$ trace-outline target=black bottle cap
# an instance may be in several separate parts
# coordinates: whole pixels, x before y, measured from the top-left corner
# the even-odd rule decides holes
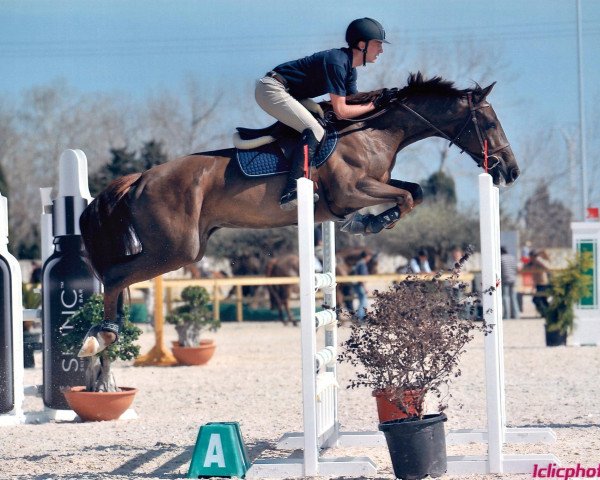
[[[71,196],[57,197],[53,202],[52,218],[53,232],[54,237],[73,235],[81,235],[79,224],[79,219],[83,211],[87,206],[88,202],[86,198]]]

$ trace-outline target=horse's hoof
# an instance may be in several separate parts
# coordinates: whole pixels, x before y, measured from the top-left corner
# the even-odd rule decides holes
[[[106,349],[110,345],[116,341],[116,336],[114,333],[106,331],[101,331],[99,326],[95,326],[89,330],[77,355],[79,358],[94,356]]]
[[[366,235],[372,232],[367,232],[367,226],[370,218],[374,216],[370,214],[365,216],[359,213],[355,213],[352,217],[343,224],[340,229],[343,232],[355,235]]]

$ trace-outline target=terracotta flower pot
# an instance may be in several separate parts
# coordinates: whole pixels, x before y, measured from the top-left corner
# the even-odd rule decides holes
[[[183,347],[174,341],[172,345],[172,351],[179,364],[186,365],[202,365],[208,362],[213,355],[217,345],[210,339],[200,340],[200,345],[196,347]]]
[[[116,420],[130,407],[137,392],[136,388],[120,387],[122,391],[116,392],[86,392],[84,386],[75,386],[63,392],[70,408],[84,421],[101,421]]]
[[[390,399],[392,395],[390,391],[386,390],[374,390],[372,393],[376,400],[379,420],[381,423],[392,420],[402,419],[417,415],[417,411],[416,404],[421,393],[419,390],[408,390],[403,393],[403,403],[407,406],[408,414],[403,411],[394,404]]]

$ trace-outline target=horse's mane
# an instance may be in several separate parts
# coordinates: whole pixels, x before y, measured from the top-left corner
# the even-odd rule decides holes
[[[471,90],[467,89],[463,90],[458,89],[454,86],[454,82],[446,80],[439,76],[436,76],[429,79],[424,78],[420,72],[410,74],[407,80],[407,85],[399,90],[398,94],[399,98],[410,96],[423,95],[431,95],[451,97],[461,97]],[[381,89],[369,92],[361,92],[347,97],[347,103],[352,104],[362,104],[371,102],[381,93]],[[477,85],[472,91],[480,90],[481,86]]]

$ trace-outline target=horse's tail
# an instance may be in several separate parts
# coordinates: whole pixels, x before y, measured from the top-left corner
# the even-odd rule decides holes
[[[99,279],[103,281],[107,268],[132,253],[136,250],[136,238],[132,228],[130,211],[125,196],[140,177],[141,173],[135,173],[116,179],[89,204],[80,217],[80,227],[84,244],[92,267]]]

